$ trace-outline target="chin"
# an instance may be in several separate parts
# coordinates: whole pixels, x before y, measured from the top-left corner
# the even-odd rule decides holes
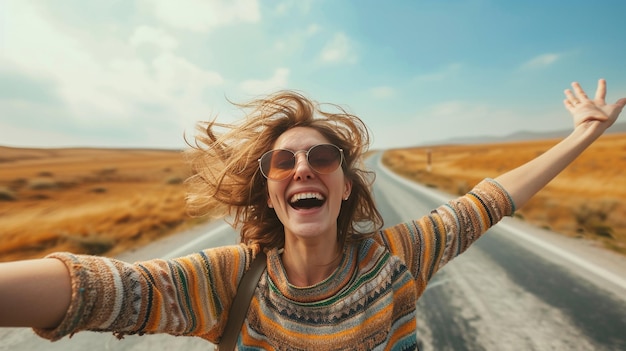
[[[320,223],[303,223],[292,226],[289,231],[293,236],[301,238],[310,238],[323,237],[328,236],[328,233],[334,232],[334,236],[336,240],[336,229],[329,227],[323,227],[318,224]]]

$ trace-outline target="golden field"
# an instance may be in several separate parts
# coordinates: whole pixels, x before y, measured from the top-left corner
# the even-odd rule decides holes
[[[56,251],[113,255],[121,251],[138,246],[191,225],[198,221],[186,215],[183,180],[190,174],[180,151],[117,149],[21,149],[0,147],[0,238],[0,261],[37,257]]]
[[[0,147],[0,261],[40,257],[53,251],[114,255],[192,226],[202,220],[189,217],[185,210],[183,180],[190,174],[180,151],[125,149],[25,149]],[[592,238],[619,252],[626,253],[626,133],[603,136],[573,164],[525,207],[517,212],[517,216],[539,226],[549,228],[566,235]],[[432,172],[426,172],[426,147],[386,151],[383,161],[397,172],[427,185],[457,194],[466,191],[484,177],[493,177],[538,155],[557,141],[548,140],[534,142],[432,147]]]
[[[626,133],[603,135],[573,163],[542,190],[524,207],[516,212],[517,217],[535,225],[569,236],[590,239],[622,254],[626,253]],[[395,171],[412,180],[455,194],[463,194],[485,177],[493,177],[512,169],[537,156],[558,142],[558,140],[535,141],[473,145],[451,145],[392,150],[385,153],[383,163]],[[427,172],[427,154],[430,149],[431,156],[431,172]]]

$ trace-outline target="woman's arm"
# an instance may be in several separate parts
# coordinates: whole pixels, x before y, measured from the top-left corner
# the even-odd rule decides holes
[[[69,272],[61,261],[54,259],[40,259],[34,260],[0,263],[0,327],[25,327],[54,328],[61,322],[66,313],[70,302],[71,292]]]
[[[519,167],[497,177],[496,181],[506,189],[514,201],[516,208],[520,208],[536,193],[546,185],[599,137],[614,123],[626,103],[626,98],[622,98],[614,104],[606,104],[605,100],[606,92],[606,80],[600,79],[598,85],[594,99],[589,99],[578,83],[572,83],[573,91],[565,90],[566,98],[564,102],[566,109],[572,114],[575,128],[570,135],[553,147],[538,157]]]
[[[236,292],[239,281],[258,251],[259,246],[234,245],[208,249],[201,252],[170,260],[155,259],[132,264],[111,258],[67,253],[53,253],[45,259],[0,264],[0,326],[33,327],[36,334],[44,338],[54,341],[83,330],[114,332],[115,336],[150,333],[168,333],[174,335],[194,335],[215,342],[219,339],[228,318],[228,311]]]

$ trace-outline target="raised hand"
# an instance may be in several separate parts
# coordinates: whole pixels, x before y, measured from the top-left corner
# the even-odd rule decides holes
[[[595,97],[591,100],[585,93],[580,84],[576,82],[572,83],[573,91],[567,88],[564,92],[566,97],[564,104],[567,110],[572,114],[575,127],[592,128],[597,128],[597,132],[601,133],[612,125],[616,120],[626,103],[626,98],[619,99],[615,104],[607,104],[605,100],[606,94],[606,80],[600,79],[596,90]]]
[[[566,98],[564,102],[566,109],[572,114],[575,128],[571,134],[554,146],[534,159],[520,166],[497,177],[496,180],[506,189],[518,208],[522,207],[534,194],[540,190],[572,162],[608,128],[614,123],[626,103],[626,98],[622,98],[614,104],[606,104],[605,100],[606,94],[606,82],[600,78],[594,99],[590,99],[577,82],[572,83],[573,91],[566,89],[565,94]]]

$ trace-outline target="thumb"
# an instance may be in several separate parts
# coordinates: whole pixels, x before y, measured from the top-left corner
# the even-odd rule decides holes
[[[618,100],[615,104],[619,106],[621,108],[623,108],[626,104],[626,98],[622,98]]]

